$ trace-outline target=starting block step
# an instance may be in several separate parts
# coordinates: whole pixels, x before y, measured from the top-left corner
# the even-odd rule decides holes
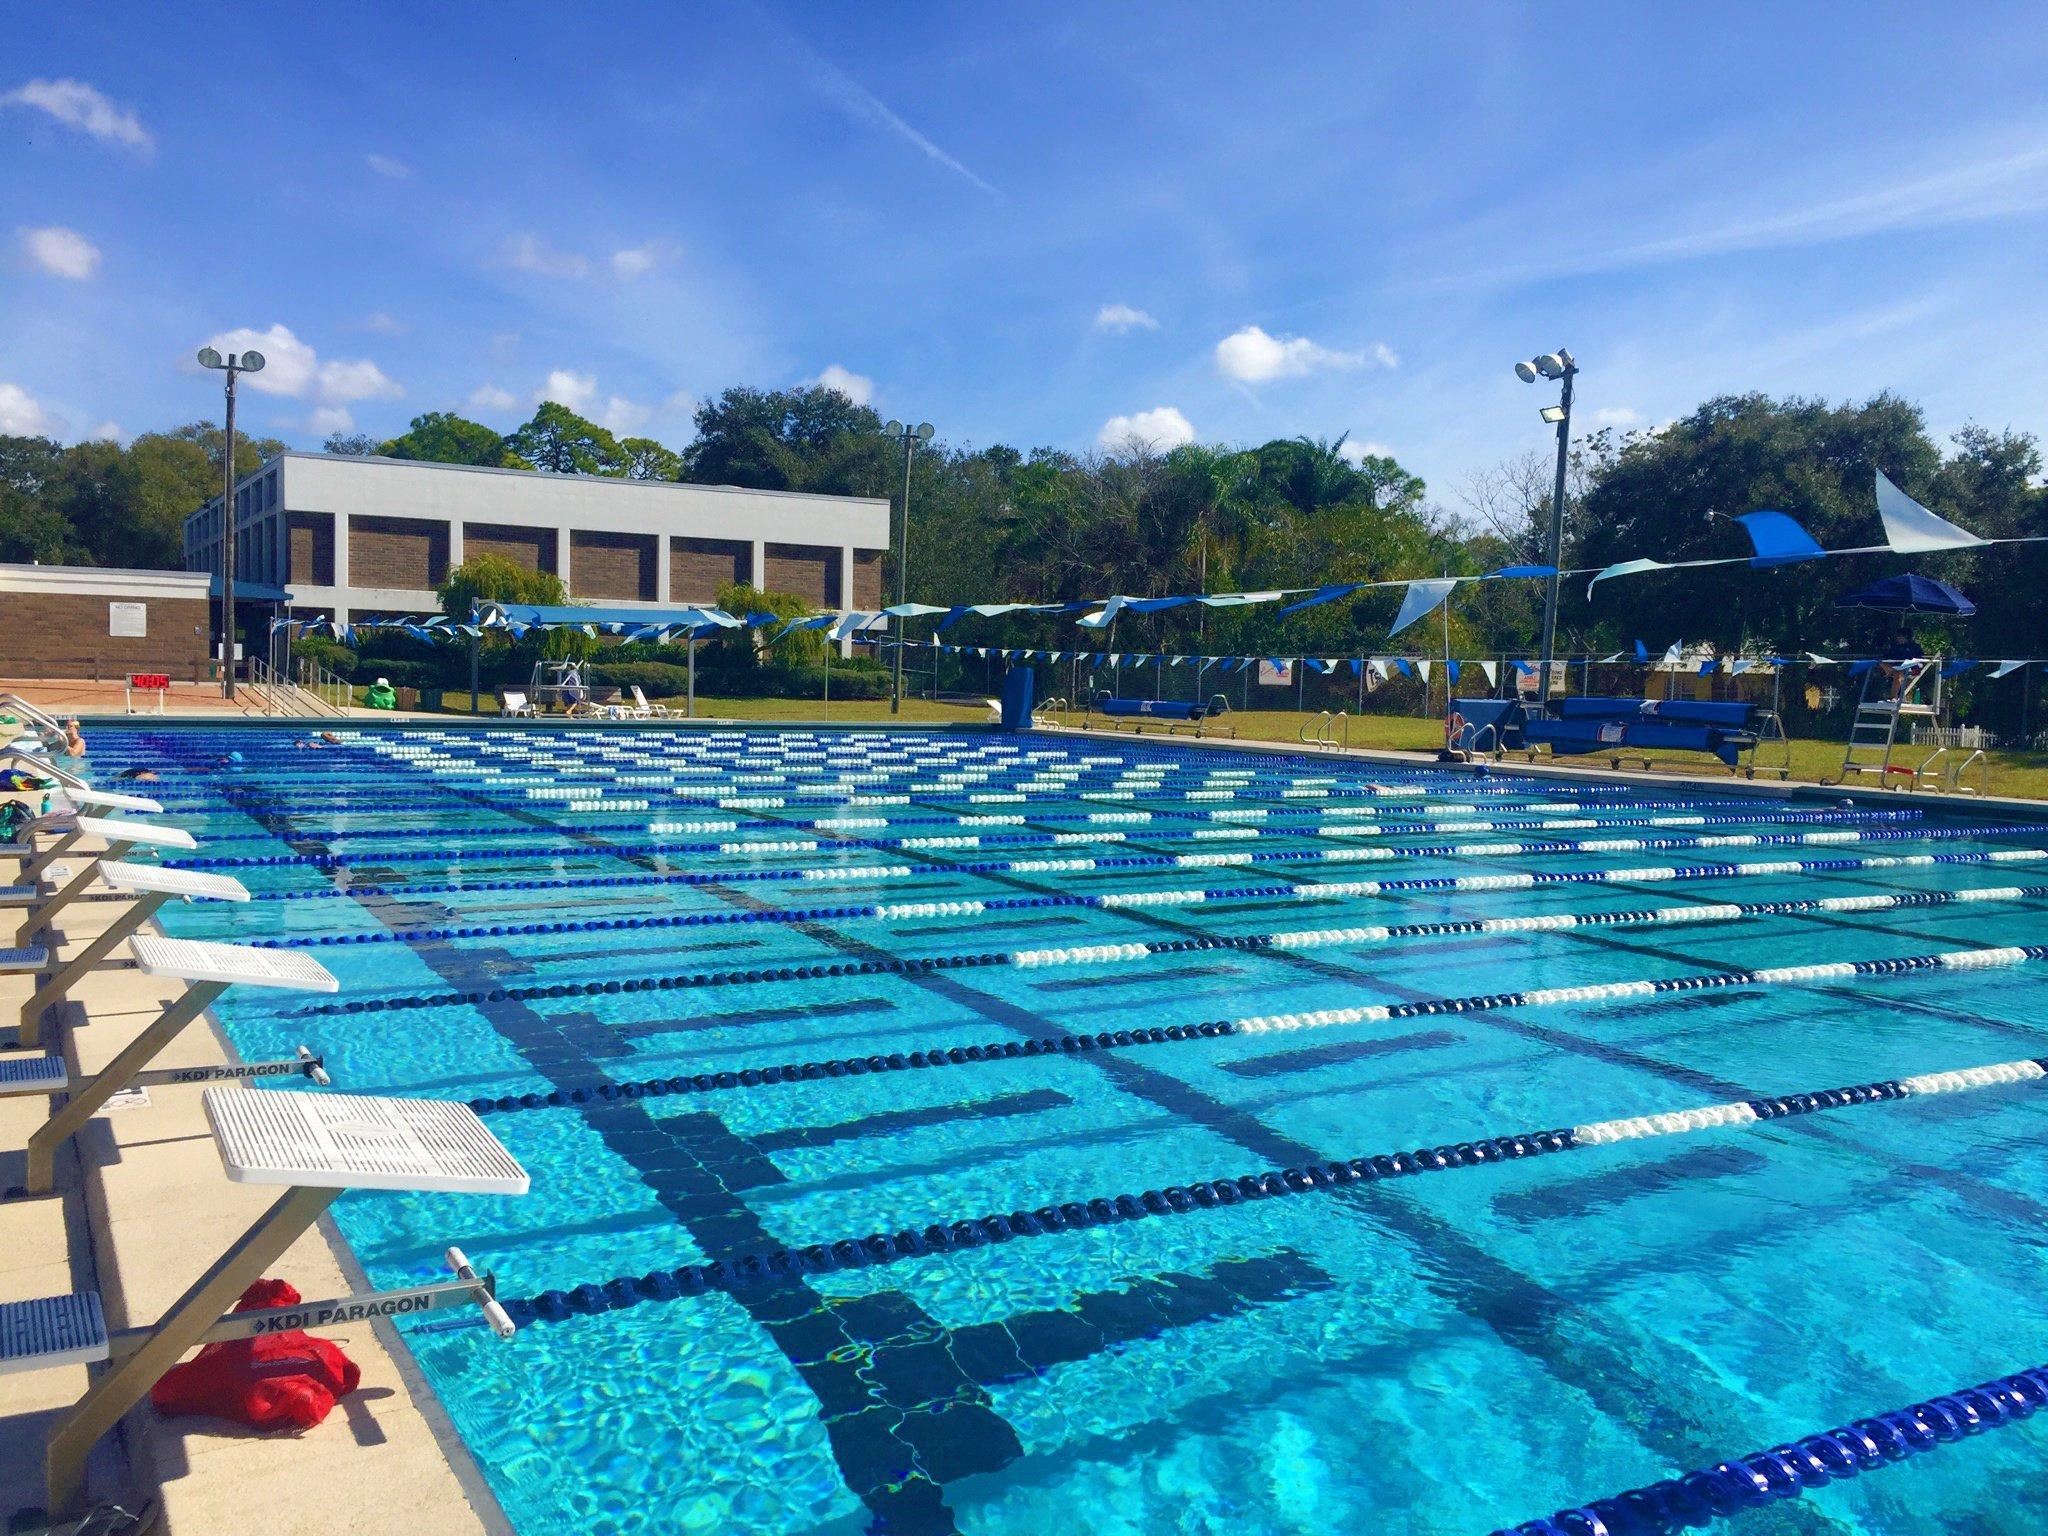
[[[228,1178],[234,1182],[314,1188],[371,1188],[489,1194],[525,1194],[530,1186],[527,1173],[467,1105],[444,1101],[353,1095],[336,1095],[209,1088],[202,1099]]]
[[[231,877],[212,873],[109,860],[100,866],[101,880],[109,887],[126,895],[160,895],[245,902],[251,900],[248,891],[239,881]]]
[[[39,972],[49,964],[49,950],[41,946],[24,947],[0,947],[0,974],[27,973]]]
[[[0,1303],[0,1373],[27,1371],[69,1364],[101,1362],[110,1358],[109,1339],[98,1292],[83,1292],[68,1295]]]
[[[70,1084],[68,1067],[60,1056],[44,1055],[0,1056],[0,1096],[14,1096],[64,1092]]]
[[[332,993],[338,990],[338,982],[324,967],[307,956],[295,952],[139,934],[130,941],[138,969],[147,975],[294,990]]]
[[[0,887],[0,908],[29,906],[39,898],[40,893],[37,886],[13,884]]]

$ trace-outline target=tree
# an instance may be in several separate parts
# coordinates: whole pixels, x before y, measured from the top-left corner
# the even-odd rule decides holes
[[[555,573],[529,570],[501,556],[482,554],[471,557],[451,570],[437,591],[442,610],[453,623],[471,623],[474,604],[482,600],[548,606],[562,606],[568,599],[562,582]]]
[[[507,440],[492,428],[449,412],[428,412],[412,419],[407,433],[382,445],[381,452],[388,457],[432,462],[508,468],[532,468],[508,449]]]
[[[630,437],[619,440],[618,446],[625,463],[624,477],[635,480],[675,481],[682,477],[682,457],[655,440],[642,437]]]
[[[725,583],[717,591],[718,608],[744,620],[748,615],[764,613],[775,616],[758,631],[748,628],[718,630],[712,641],[726,664],[749,668],[768,660],[791,666],[822,664],[830,643],[821,629],[793,631],[776,642],[771,652],[766,644],[775,639],[785,621],[810,615],[814,606],[803,597],[791,593],[757,589],[741,583]]]
[[[201,448],[212,468],[216,494],[225,468],[225,434],[222,427],[209,422],[194,422],[170,430],[162,436],[194,443]],[[288,451],[288,445],[280,439],[268,437],[252,437],[238,429],[235,441],[235,469],[238,477],[251,472],[262,463]]]
[[[337,431],[329,435],[323,443],[323,451],[330,454],[345,456],[374,456],[382,451],[378,440],[360,432],[345,432]]]
[[[61,472],[63,449],[56,441],[43,437],[0,435],[0,562],[57,564],[81,562],[85,558],[66,519],[55,505],[49,491]]]
[[[628,472],[628,459],[611,432],[555,401],[542,401],[532,418],[504,439],[507,448],[529,466],[544,472],[623,476]]]
[[[869,496],[888,494],[892,471],[900,477],[900,448],[879,437],[880,417],[834,389],[812,386],[788,390],[728,389],[695,412],[696,439],[683,454],[684,477],[696,483]]]

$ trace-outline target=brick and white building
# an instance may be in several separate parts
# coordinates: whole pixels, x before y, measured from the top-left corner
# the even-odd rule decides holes
[[[729,580],[800,595],[821,610],[882,608],[882,561],[891,541],[888,500],[483,468],[383,458],[288,452],[269,460],[239,482],[235,495],[237,580],[290,589],[292,611],[347,621],[370,614],[433,612],[439,607],[435,592],[452,566],[485,552],[561,577],[573,602],[659,606],[709,604]],[[188,571],[219,571],[222,503],[217,498],[185,521],[184,558]]]

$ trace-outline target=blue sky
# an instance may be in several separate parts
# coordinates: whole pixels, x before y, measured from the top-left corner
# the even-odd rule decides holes
[[[216,387],[188,361],[196,347],[240,329],[274,361],[244,409],[251,425],[307,447],[341,424],[389,435],[420,410],[457,409],[506,429],[547,392],[618,428],[684,442],[691,402],[726,386],[832,378],[956,442],[1087,447],[1131,424],[1159,441],[1341,434],[1391,450],[1448,502],[1472,469],[1546,442],[1538,392],[1512,378],[1512,361],[1563,343],[1580,357],[1583,424],[1655,424],[1720,391],[1910,396],[1942,433],[1967,422],[2048,430],[2048,34],[2037,6],[1119,6],[381,5],[329,8],[104,4],[6,8],[0,34],[0,430],[130,434],[216,413]]]

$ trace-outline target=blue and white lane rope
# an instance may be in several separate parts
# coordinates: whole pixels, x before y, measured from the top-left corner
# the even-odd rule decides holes
[[[574,1090],[474,1098],[469,1105],[480,1114],[553,1108],[615,1098],[646,1098],[1007,1060],[1396,1021],[1568,1003],[1598,1003],[1689,991],[1821,982],[1932,971],[1990,969],[2048,959],[2048,945],[1944,952],[1906,957],[1685,976],[1268,1015],[1191,1024],[1004,1039],[990,1042],[689,1074]],[[501,997],[525,1000],[637,989],[630,983],[606,983],[585,989],[568,984],[506,990]],[[411,1006],[410,1000],[367,1000],[352,1010],[339,1005],[318,1005],[307,1013],[375,1012],[381,1008]],[[482,993],[479,1001],[501,1000]]]
[[[966,872],[1063,872],[1099,868],[1160,867],[1215,867],[1266,862],[1334,862],[1453,857],[1491,858],[1554,854],[1596,854],[1674,849],[1836,845],[1888,841],[1943,841],[2043,834],[2039,822],[1952,828],[1854,829],[1677,837],[1565,839],[1537,842],[1483,842],[1395,848],[1318,848],[998,861],[981,866],[948,866]],[[265,867],[347,868],[419,863],[444,867],[495,860],[528,861],[663,855],[738,856],[798,852],[941,852],[990,846],[1063,846],[1124,840],[1115,832],[836,840],[766,840],[754,843],[650,843],[631,845],[579,845],[541,849],[405,849],[355,858],[328,854],[208,857],[165,860],[166,867],[201,870]],[[762,878],[858,878],[858,874],[827,877],[802,867],[758,872]],[[1752,818],[1729,818],[1737,825]]]
[[[1391,925],[1353,925],[1235,935],[1192,935],[1172,938],[933,956],[889,956],[863,961],[800,962],[675,973],[662,978],[628,978],[640,981],[666,981],[673,990],[871,975],[899,975],[993,967],[1044,968],[1111,964],[1204,952],[1268,953],[1489,934],[1539,934],[1591,927],[1634,927],[1748,921],[1766,917],[1832,913],[1855,913],[2048,898],[2048,886],[2010,886],[1950,892],[1903,893],[1749,903],[1696,903],[1633,910],[1540,914]],[[475,993],[423,997],[411,1006],[446,1006],[475,1001]],[[316,1011],[355,1013],[377,1000],[355,996],[345,1003],[318,1005]],[[428,930],[416,933],[420,941],[433,937]]]
[[[1411,881],[1251,886],[1218,892],[1201,889],[1114,893],[977,898],[794,909],[726,910],[641,916],[452,925],[303,935],[250,941],[254,948],[304,948],[556,935],[573,932],[599,932],[768,923],[783,925],[869,920],[900,921],[986,916],[1051,908],[1077,908],[1108,911],[1179,907],[1239,901],[1313,900],[1394,894],[1424,888]],[[1877,911],[1894,906],[1945,905],[1952,901],[2017,900],[2048,893],[2048,887],[2001,887],[1925,895],[1826,898],[1774,903],[1693,905],[1660,910],[1733,916],[1772,913]],[[1758,866],[1706,866],[1693,871],[1672,867],[1604,872],[1608,883],[1633,878],[1650,882],[1719,877],[1739,873],[1782,874],[1820,863],[1852,862],[1858,867],[1890,867],[1902,861],[1883,859],[1850,861],[1791,861]],[[1596,919],[1564,917],[1528,924],[1520,919],[1496,919],[1484,924],[1439,924],[1372,930],[1367,937],[1418,937],[1438,933],[1513,932],[1519,926],[1574,927]],[[1452,889],[1503,889],[1482,883]],[[2025,862],[2048,859],[2043,851]],[[1010,964],[1036,963],[1014,958]]]
[[[785,1247],[517,1298],[500,1298],[507,1312],[521,1325],[613,1311],[709,1291],[786,1282],[802,1275],[882,1265],[914,1257],[1263,1199],[1321,1192],[1389,1178],[1465,1168],[1637,1139],[1748,1125],[1821,1111],[2041,1080],[2048,1072],[2040,1059],[2027,1059],[1839,1088],[1712,1105],[1564,1128],[1481,1138],[1405,1152],[1358,1157],[1076,1201],[792,1248]]]
[[[684,922],[798,922],[856,917],[955,915],[1020,906],[1180,906],[1212,901],[1290,898],[1308,900],[1361,895],[1527,889],[1547,885],[1675,881],[1881,869],[2039,862],[2048,858],[2048,849],[2002,849],[1963,853],[1853,856],[1841,858],[1527,873],[1243,887],[1222,891],[1199,889],[962,900],[943,903],[906,903],[696,914]],[[606,876],[482,880],[424,886],[361,884],[251,893],[254,902],[376,897],[401,901],[507,892],[708,886],[746,881],[803,880],[861,883],[925,876],[1022,872],[1003,860],[918,869],[910,866],[836,867],[815,871],[670,872]],[[1173,858],[1158,856],[1094,863],[1099,868],[1173,868]],[[389,936],[334,935],[334,942],[384,942]],[[496,936],[510,928],[496,924],[473,935],[450,930],[450,936]],[[535,931],[573,931],[579,924],[567,921]],[[947,914],[918,910],[944,904]],[[620,919],[617,925],[632,926],[636,919]]]
[[[2027,1419],[2048,1404],[2048,1364],[2025,1370],[1871,1417],[1543,1518],[1494,1531],[1490,1536],[1664,1536],[1802,1495],[1806,1491],[1855,1478],[1949,1443]]]

